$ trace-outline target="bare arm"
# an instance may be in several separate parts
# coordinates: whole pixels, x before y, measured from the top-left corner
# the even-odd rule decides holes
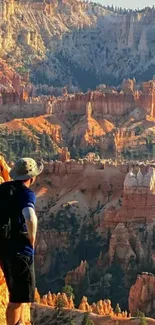
[[[25,219],[26,227],[27,225],[28,236],[33,247],[34,248],[35,241],[36,237],[37,227],[37,217],[35,211],[32,207],[25,207],[22,211],[23,215]]]

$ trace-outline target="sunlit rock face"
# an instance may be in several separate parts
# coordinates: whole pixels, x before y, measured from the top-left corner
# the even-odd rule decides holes
[[[153,201],[154,203],[155,191],[155,169],[150,166],[145,166],[140,169],[139,167],[135,167],[134,170],[131,168],[125,177],[124,182],[123,197],[122,204],[119,211],[113,210],[113,221],[114,223],[123,222],[143,222],[154,222],[154,215],[155,211]],[[110,221],[110,212],[112,212],[109,208],[109,213],[107,210],[105,221],[108,225],[108,218]]]
[[[154,275],[147,272],[140,275],[138,276],[136,281],[134,285],[131,287],[129,295],[129,308],[131,313],[134,314],[137,310],[141,310],[148,315],[152,314],[154,313],[155,303],[155,279]]]
[[[13,0],[11,2],[3,1],[0,6],[0,45],[1,55],[4,57],[8,56],[9,61],[14,64],[23,64],[22,60],[24,59],[24,65],[30,64],[33,69],[32,74],[35,82],[45,84],[49,83],[57,85],[64,85],[72,83],[85,90],[107,82],[112,84],[122,82],[123,78],[136,76],[139,79],[151,79],[154,65],[154,44],[153,40],[155,9],[147,9],[141,12],[116,12],[108,10],[98,4],[82,2],[76,0],[72,1],[55,1],[44,3],[33,1],[25,2],[20,4]]]

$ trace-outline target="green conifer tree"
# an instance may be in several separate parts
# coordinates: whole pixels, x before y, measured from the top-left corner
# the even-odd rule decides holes
[[[141,313],[143,314],[139,317],[140,319],[139,325],[148,325],[148,323],[146,319],[145,314]]]
[[[58,297],[56,303],[55,309],[57,310],[61,310],[64,306],[65,308],[65,304],[62,298],[60,297]]]
[[[72,295],[72,298],[75,298],[74,294],[74,290],[73,289],[70,285],[65,285],[67,286],[63,287],[62,292],[65,293],[66,293],[67,297],[71,297]]]
[[[116,315],[117,315],[122,312],[121,311],[119,304],[117,302],[115,310]]]

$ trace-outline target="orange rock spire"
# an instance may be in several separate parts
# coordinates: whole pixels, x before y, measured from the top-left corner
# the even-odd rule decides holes
[[[10,168],[7,164],[2,154],[0,154],[0,184],[4,182],[5,181],[9,181],[10,179],[9,173],[10,169]]]

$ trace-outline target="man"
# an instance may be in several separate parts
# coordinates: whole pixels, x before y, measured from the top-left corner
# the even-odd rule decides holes
[[[29,188],[34,182],[36,178],[43,170],[43,164],[37,164],[32,158],[20,158],[15,164],[10,172],[10,176],[13,181],[4,183],[1,185],[1,193],[5,187],[12,186],[15,190],[13,196],[13,206],[14,212],[11,217],[11,225],[10,236],[5,242],[5,253],[1,254],[1,261],[2,267],[8,288],[10,297],[8,306],[6,312],[7,325],[17,325],[21,324],[24,325],[24,303],[34,302],[35,277],[34,270],[34,249],[37,227],[37,218],[35,212],[35,204],[36,198],[34,192]]]

